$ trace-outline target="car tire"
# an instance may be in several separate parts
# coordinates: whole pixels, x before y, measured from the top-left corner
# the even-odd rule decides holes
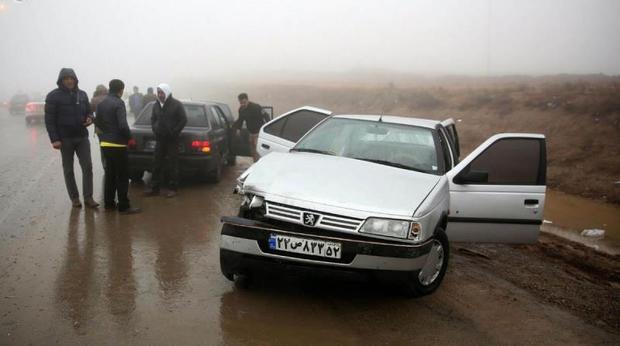
[[[215,167],[210,174],[209,179],[210,181],[214,183],[219,183],[217,182],[221,181],[222,176],[223,164],[223,157],[219,155],[215,163]]]
[[[443,229],[438,228],[435,233],[432,239],[432,247],[424,267],[420,270],[409,273],[404,283],[404,288],[405,294],[411,297],[419,297],[433,293],[440,286],[448,266],[449,256],[449,243],[447,235]]]
[[[239,274],[234,274],[234,284],[237,289],[248,289],[250,286],[252,282],[252,276],[248,273],[241,273]]]

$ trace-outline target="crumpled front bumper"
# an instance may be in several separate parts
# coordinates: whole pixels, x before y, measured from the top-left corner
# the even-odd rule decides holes
[[[238,217],[222,217],[222,223],[220,250],[223,258],[231,259],[237,269],[242,270],[244,265],[244,259],[254,262],[262,260],[273,263],[287,263],[336,268],[362,270],[391,271],[415,271],[421,269],[431,248],[431,242],[416,245],[395,241],[388,241],[344,234],[327,234],[317,229],[315,233],[305,228],[291,226],[291,230],[265,223]],[[277,234],[342,243],[342,255],[340,259],[325,258],[280,251],[269,248],[269,237],[273,234]]]

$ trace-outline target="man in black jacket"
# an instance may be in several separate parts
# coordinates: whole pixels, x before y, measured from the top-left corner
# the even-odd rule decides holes
[[[83,177],[83,188],[84,202],[88,208],[96,208],[99,204],[92,199],[93,191],[93,179],[91,155],[87,127],[93,123],[93,116],[91,111],[87,94],[78,88],[78,79],[72,68],[62,68],[57,79],[58,87],[47,95],[45,103],[45,122],[48,134],[53,148],[61,151],[62,162],[65,182],[68,193],[74,207],[78,208],[82,206],[79,197],[79,192],[76,184],[74,172],[74,155],[77,154]]]
[[[95,123],[100,132],[99,136],[100,144],[105,161],[104,199],[106,210],[113,210],[117,209],[120,213],[127,214],[138,213],[140,209],[130,207],[130,203],[128,197],[129,174],[127,146],[131,135],[127,121],[127,117],[125,104],[121,98],[124,91],[124,83],[120,80],[114,79],[109,82],[109,94],[97,105]],[[114,200],[117,195],[118,203]]]
[[[269,121],[269,118],[267,114],[263,112],[262,107],[258,104],[249,101],[248,95],[245,93],[238,94],[238,99],[240,104],[238,120],[233,125],[237,132],[241,129],[243,122],[245,122],[250,136],[250,147],[254,162],[258,161],[259,157],[256,148],[259,131],[263,124]]]
[[[166,197],[170,198],[176,196],[176,191],[178,186],[179,172],[178,162],[179,148],[179,140],[180,134],[187,122],[187,118],[183,104],[172,96],[172,92],[169,84],[160,84],[157,89],[157,95],[158,99],[153,107],[151,119],[152,129],[156,139],[156,146],[154,156],[154,167],[151,187],[146,191],[146,195],[151,196],[158,195],[161,187],[164,173],[164,167],[168,166],[168,175],[169,179]],[[165,164],[166,157],[168,165]]]

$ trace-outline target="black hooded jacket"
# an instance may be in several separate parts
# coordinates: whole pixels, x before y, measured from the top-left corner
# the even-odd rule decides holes
[[[60,141],[64,138],[79,138],[88,136],[88,131],[84,124],[87,117],[92,117],[88,96],[85,92],[79,89],[77,85],[78,79],[73,69],[67,68],[62,68],[59,74],[57,82],[58,87],[49,93],[46,98],[45,105],[45,122],[49,137],[51,142]],[[74,90],[69,90],[63,86],[62,81],[64,77],[73,77],[76,81],[76,86]]]

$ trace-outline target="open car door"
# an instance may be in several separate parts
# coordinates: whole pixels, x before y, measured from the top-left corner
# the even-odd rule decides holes
[[[320,122],[331,115],[331,111],[309,106],[305,106],[283,114],[267,123],[260,129],[257,145],[257,151],[261,157],[273,152],[286,152],[292,148],[304,135]]]
[[[236,135],[236,132],[231,126],[230,133],[232,151],[236,156],[240,156],[251,157],[252,155],[250,145],[250,134],[245,123],[241,129],[240,128],[239,135]],[[267,119],[272,120],[273,118],[273,106],[262,106],[262,112],[266,117]]]
[[[453,147],[456,154],[455,162],[459,162],[460,152],[460,147],[458,133],[456,129],[456,124],[453,118],[449,118],[441,122],[442,126],[446,129],[449,140],[452,142],[452,147]]]
[[[543,216],[546,186],[546,145],[544,135],[534,134],[499,134],[490,138],[447,173],[450,189],[450,204],[447,231],[450,241],[477,242],[530,243],[536,242]]]

